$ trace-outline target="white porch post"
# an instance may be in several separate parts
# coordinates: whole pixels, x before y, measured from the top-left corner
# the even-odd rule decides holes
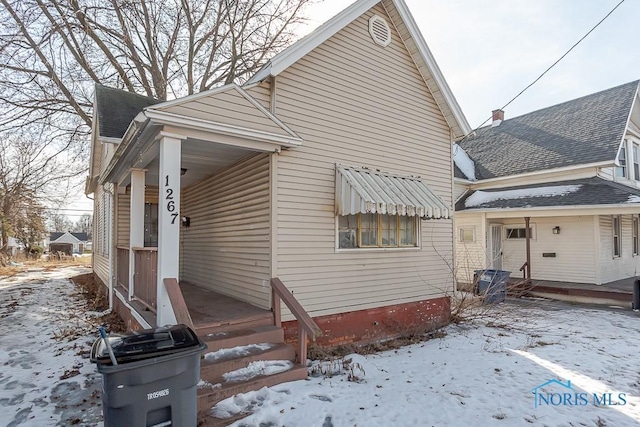
[[[135,169],[131,172],[130,221],[129,248],[129,300],[133,299],[134,291],[135,260],[133,247],[144,247],[144,215],[145,193],[145,170]]]
[[[157,326],[176,325],[176,317],[163,282],[164,278],[172,278],[179,279],[179,237],[181,220],[180,215],[181,137],[161,132],[159,144],[159,185],[158,208],[158,241],[157,276],[158,280],[157,287]]]

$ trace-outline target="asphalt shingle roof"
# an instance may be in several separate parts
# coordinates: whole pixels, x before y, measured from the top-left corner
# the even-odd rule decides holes
[[[498,127],[487,126],[478,130],[475,137],[471,136],[459,144],[475,162],[477,180],[525,173],[554,168],[605,161],[612,161],[616,157],[618,147],[623,137],[634,96],[638,88],[639,81],[635,81],[623,85],[503,121]]]
[[[565,206],[580,206],[611,205],[631,203],[640,203],[640,190],[615,182],[596,177],[582,179],[549,183],[485,190],[481,191],[487,195],[501,193],[507,197],[498,199],[489,197],[487,202],[468,207],[464,204],[475,192],[471,192],[463,197],[456,204],[455,211],[471,211],[481,209],[508,209]],[[560,194],[546,196],[518,197],[528,192],[523,190],[532,190],[537,189],[544,193],[546,188],[570,186],[574,189]],[[509,194],[518,195],[510,198]]]
[[[95,92],[99,129],[99,135],[103,137],[122,138],[132,120],[140,112],[146,107],[163,101],[122,90],[111,88],[97,84],[95,87]]]
[[[88,241],[88,237],[87,233],[83,232],[71,232],[70,234],[77,238],[78,240],[83,241]],[[54,241],[58,239],[66,233],[64,232],[51,232],[50,235],[50,241]]]

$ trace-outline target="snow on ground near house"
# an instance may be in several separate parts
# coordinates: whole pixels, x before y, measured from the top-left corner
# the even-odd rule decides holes
[[[221,349],[213,352],[209,352],[204,355],[205,359],[212,362],[214,361],[236,357],[245,356],[249,354],[253,351],[260,350],[267,350],[273,347],[275,345],[271,343],[261,343],[259,344],[252,344],[243,346],[239,346],[227,349]]]
[[[358,382],[348,381],[345,372],[331,377],[323,375],[304,381],[292,382],[229,398],[214,407],[214,414],[230,416],[246,410],[254,413],[232,425],[241,426],[401,426],[640,426],[640,319],[637,313],[615,309],[603,309],[545,301],[540,302],[519,300],[501,304],[485,318],[474,323],[446,327],[446,336],[397,350],[366,356],[352,355],[350,365]],[[539,403],[536,409],[533,389],[553,378],[571,386],[571,390],[554,382],[539,389]],[[611,393],[611,403],[627,403],[623,405],[607,405],[602,399],[605,393]],[[598,394],[599,405],[594,405],[593,393]],[[567,405],[557,404],[566,399]]]
[[[95,367],[88,361],[88,350],[95,337],[95,328],[87,321],[98,313],[84,313],[85,302],[75,285],[67,278],[91,271],[82,267],[68,267],[55,270],[36,269],[0,279],[0,425],[9,427],[20,426],[102,426],[102,415],[100,401],[101,381]]]
[[[563,196],[578,191],[582,185],[562,185],[560,186],[552,186],[532,188],[514,190],[494,191],[489,192],[485,191],[477,191],[465,200],[465,207],[474,207],[500,200],[507,200],[520,199],[534,197],[546,197]]]

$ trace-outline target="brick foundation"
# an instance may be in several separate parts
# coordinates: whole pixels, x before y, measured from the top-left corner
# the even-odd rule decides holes
[[[323,332],[323,336],[316,341],[320,346],[331,347],[353,343],[360,344],[400,336],[418,329],[426,332],[436,329],[449,323],[450,311],[450,297],[443,297],[433,299],[356,311],[317,317],[313,318]],[[285,341],[289,343],[297,343],[298,325],[296,320],[281,323],[285,333]]]

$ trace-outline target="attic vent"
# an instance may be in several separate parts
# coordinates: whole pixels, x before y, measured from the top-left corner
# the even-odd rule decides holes
[[[375,15],[370,18],[369,23],[369,31],[375,43],[384,47],[388,46],[391,41],[391,31],[385,19],[378,15]]]

